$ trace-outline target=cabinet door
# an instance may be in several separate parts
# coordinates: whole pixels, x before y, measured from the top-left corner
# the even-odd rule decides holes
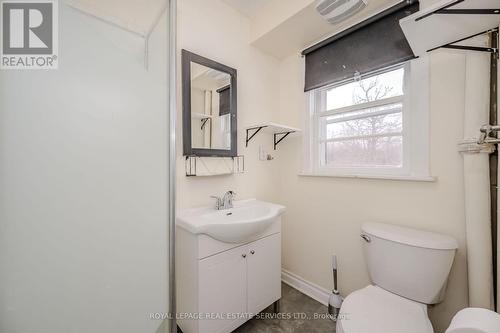
[[[247,285],[246,280],[246,261],[248,250],[246,246],[242,246],[237,248],[215,255],[199,261],[199,312],[202,314],[221,315],[243,313],[247,313],[246,292]],[[237,318],[211,319],[203,319],[199,321],[199,333],[216,333],[229,332],[241,324],[245,321],[241,317]]]
[[[276,234],[264,238],[248,245],[249,254],[247,258],[248,302],[248,311],[252,313],[258,313],[271,304],[281,298],[281,234]]]

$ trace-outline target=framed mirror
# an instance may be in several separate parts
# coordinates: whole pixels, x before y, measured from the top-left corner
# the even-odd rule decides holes
[[[209,156],[232,157],[237,156],[237,71],[232,68],[182,49],[182,88],[183,110],[183,150],[185,156]]]

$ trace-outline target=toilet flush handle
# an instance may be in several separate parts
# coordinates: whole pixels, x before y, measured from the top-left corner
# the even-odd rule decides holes
[[[371,238],[368,236],[364,234],[362,234],[360,235],[362,239],[363,239],[368,243],[372,242],[371,241]]]

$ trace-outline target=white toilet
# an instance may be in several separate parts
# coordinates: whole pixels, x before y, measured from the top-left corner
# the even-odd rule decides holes
[[[362,234],[364,251],[369,273],[373,284],[350,294],[343,302],[337,324],[337,333],[432,333],[433,329],[427,314],[427,305],[441,302],[444,296],[448,277],[458,245],[456,240],[449,236],[392,225],[376,223],[367,223],[362,226]]]
[[[374,284],[351,293],[344,301],[341,308],[336,333],[433,333],[433,329],[427,314],[427,305],[439,303],[443,299],[449,274],[458,245],[455,239],[449,236],[392,225],[376,223],[367,223],[362,226],[361,236],[364,240],[364,251],[371,279]],[[457,313],[445,333],[500,333],[500,315],[492,311],[475,308],[467,308]]]

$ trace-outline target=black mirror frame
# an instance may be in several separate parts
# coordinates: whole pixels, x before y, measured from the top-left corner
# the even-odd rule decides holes
[[[183,113],[183,148],[184,156],[198,156],[205,157],[209,156],[218,157],[237,157],[237,70],[209,59],[198,55],[183,49],[182,52],[182,91]],[[191,123],[191,62],[192,62],[223,72],[229,74],[231,78],[230,98],[231,130],[231,150],[196,148],[192,148]]]

